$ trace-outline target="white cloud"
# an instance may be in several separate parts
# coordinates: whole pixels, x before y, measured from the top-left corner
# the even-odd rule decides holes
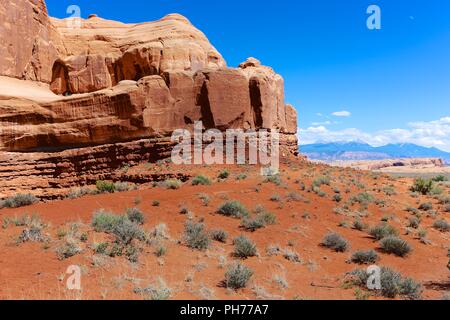
[[[330,125],[333,123],[330,121],[326,121],[322,122],[315,122],[311,123],[311,125],[316,127],[317,126],[325,126]]]
[[[407,129],[400,129],[400,128],[384,130],[373,133],[367,133],[355,128],[349,128],[335,131],[327,129],[325,126],[314,126],[304,129],[299,128],[299,138],[301,144],[307,144],[321,142],[336,142],[363,141],[374,146],[380,146],[392,143],[412,143],[423,146],[430,147],[435,147],[450,152],[450,117],[445,117],[435,121],[425,122],[415,122],[409,123]]]
[[[351,116],[351,112],[347,111],[343,110],[345,111],[339,111],[332,113],[333,116],[338,117],[349,117]]]

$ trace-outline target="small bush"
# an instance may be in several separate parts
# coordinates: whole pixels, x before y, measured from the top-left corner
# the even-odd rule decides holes
[[[419,206],[419,210],[425,211],[429,211],[433,209],[433,204],[430,202],[426,202],[428,203],[423,203]]]
[[[375,264],[379,259],[379,257],[377,253],[373,250],[368,250],[370,251],[359,251],[355,252],[352,256],[351,261],[358,264]]]
[[[357,203],[361,204],[362,205],[367,205],[375,201],[375,199],[373,195],[367,192],[362,192],[355,196],[351,197],[350,201],[352,204]]]
[[[39,199],[33,195],[31,194],[18,194],[14,196],[7,198],[1,202],[0,203],[0,208],[17,208],[31,205],[39,201]]]
[[[116,238],[116,242],[125,246],[130,245],[133,240],[137,240],[144,241],[146,236],[145,237],[145,232],[141,229],[134,223],[127,219],[123,219],[114,226],[112,233]]]
[[[421,178],[417,178],[419,179],[416,179],[411,189],[412,192],[417,192],[423,194],[421,195],[426,195],[430,194],[434,187],[434,184],[432,180],[426,180]]]
[[[408,220],[408,227],[415,229],[418,229],[420,225],[421,222],[419,218],[415,217],[410,217]]]
[[[220,172],[218,176],[219,179],[223,179],[223,180],[228,178],[230,176],[230,172],[228,170],[224,170]]]
[[[81,248],[79,247],[75,241],[72,241],[68,240],[61,246],[57,248],[56,252],[59,260],[64,260],[74,256],[81,252]]]
[[[330,185],[330,178],[326,176],[322,176],[317,178],[313,181],[312,185],[319,188],[323,185]]]
[[[220,206],[217,212],[223,215],[238,218],[243,218],[249,216],[249,213],[245,206],[243,205],[238,201],[228,201]]]
[[[136,224],[143,225],[145,222],[145,217],[141,210],[137,208],[129,208],[131,209],[127,209],[126,214],[128,219],[132,222]]]
[[[164,182],[163,185],[166,189],[175,190],[179,189],[182,186],[182,182],[180,180],[174,179],[169,179]]]
[[[208,177],[203,175],[199,175],[193,179],[192,184],[194,186],[202,185],[204,186],[208,186],[212,184],[211,179]]]
[[[113,232],[116,226],[121,223],[124,219],[124,217],[122,216],[115,215],[102,209],[94,213],[93,219],[91,224],[95,231],[98,232],[105,232],[109,233]]]
[[[152,206],[155,207],[159,207],[160,205],[160,201],[156,200],[155,199],[152,203]]]
[[[336,203],[340,203],[343,199],[341,195],[340,194],[336,194],[334,195],[333,196],[333,201],[338,202]]]
[[[247,217],[243,219],[241,226],[248,231],[249,231],[253,232],[257,230],[265,227],[266,225],[264,220],[258,217],[253,218],[249,218]]]
[[[278,186],[281,185],[282,181],[280,175],[276,174],[277,175],[271,175],[267,177],[266,178],[264,181],[266,183],[272,183]]]
[[[226,243],[228,236],[227,232],[223,230],[214,230],[212,231],[211,232],[211,238],[215,241],[223,243]]]
[[[443,182],[448,181],[447,177],[443,175],[439,175],[435,177],[432,180],[435,182]]]
[[[205,230],[205,226],[200,223],[196,223],[189,221],[185,225],[185,233],[184,237],[187,244],[190,248],[200,250],[205,250],[209,248],[210,244],[210,238],[208,234]]]
[[[448,204],[444,207],[443,211],[444,209],[444,212],[449,213],[450,213],[450,204]]]
[[[450,230],[450,225],[447,221],[442,219],[443,220],[438,220],[433,223],[433,228],[442,232],[449,232]]]
[[[417,300],[421,298],[422,286],[414,281],[413,279],[407,278],[403,278],[401,274],[391,269],[386,267],[382,267],[380,276],[381,288],[380,293],[383,297],[394,299],[399,295],[404,296],[408,298],[413,300]],[[363,288],[367,288],[367,282],[369,278],[369,274],[364,270],[356,270],[350,273],[352,275],[356,278],[353,283]]]
[[[237,263],[229,267],[225,275],[225,283],[226,287],[236,290],[243,288],[245,288],[250,280],[254,273],[251,269],[241,264]]]
[[[362,222],[362,221],[358,219],[353,222],[353,229],[360,231],[362,231],[366,229],[367,227],[367,225]]]
[[[380,240],[387,237],[392,236],[396,236],[399,234],[397,230],[393,227],[390,225],[386,224],[382,224],[377,226],[370,229],[369,232],[370,235],[377,240]]]
[[[124,192],[136,189],[137,188],[135,185],[127,183],[128,182],[117,182],[115,183],[114,184],[114,192]]]
[[[404,240],[394,236],[390,236],[385,238],[380,241],[380,246],[382,250],[386,253],[393,254],[400,257],[404,257],[409,254],[412,250],[411,246]]]
[[[114,193],[116,190],[115,184],[111,182],[103,181],[97,181],[96,183],[96,187],[99,192],[102,193]]]
[[[172,295],[172,291],[160,277],[158,280],[158,284],[156,285],[152,285],[146,288],[142,289],[135,289],[134,292],[138,294],[142,294],[143,295],[145,299],[156,301],[161,301],[170,299],[171,295]]]
[[[242,236],[235,238],[233,243],[235,247],[234,250],[234,254],[236,257],[243,258],[253,257],[257,255],[257,249],[255,244],[249,239],[243,236]]]
[[[19,237],[18,242],[19,243],[23,243],[31,241],[32,242],[44,242],[48,239],[42,234],[42,229],[39,227],[33,226],[33,227],[25,229]]]
[[[321,244],[325,247],[328,248],[332,249],[337,252],[344,252],[348,249],[349,245],[348,241],[338,234],[336,233],[331,233],[327,235],[326,235]]]

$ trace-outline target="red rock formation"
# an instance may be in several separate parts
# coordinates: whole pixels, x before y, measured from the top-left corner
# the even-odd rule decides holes
[[[8,45],[0,47],[0,74],[9,78],[0,77],[0,152],[9,152],[2,164],[7,173],[13,171],[7,163],[18,169],[37,160],[44,167],[58,166],[68,161],[77,162],[78,154],[97,154],[97,148],[119,148],[120,143],[130,143],[142,139],[162,139],[170,136],[174,130],[182,128],[191,129],[195,121],[203,121],[205,128],[276,129],[280,130],[282,145],[297,153],[297,115],[294,107],[284,104],[284,78],[252,57],[237,68],[227,68],[224,60],[203,34],[181,15],[169,15],[156,22],[137,24],[126,24],[102,19],[94,15],[81,23],[81,28],[71,28],[67,21],[49,18],[43,0],[3,0],[0,4],[0,33]],[[149,156],[146,152],[133,147],[130,156],[158,159],[164,155],[159,153]],[[45,177],[39,170],[26,170],[20,174],[25,180],[34,175]],[[1,188],[14,188],[14,182],[23,189],[27,186],[15,178]],[[65,174],[57,170],[51,173],[56,184]],[[82,165],[73,165],[71,174],[77,175]],[[78,151],[63,151],[78,147]],[[117,159],[127,160],[105,152]],[[55,153],[42,155],[42,151]],[[138,142],[137,146],[149,147]],[[97,169],[97,176],[104,171]],[[21,21],[13,26],[14,21]]]

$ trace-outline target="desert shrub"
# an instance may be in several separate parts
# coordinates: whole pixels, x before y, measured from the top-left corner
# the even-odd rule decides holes
[[[116,191],[116,187],[114,183],[105,181],[100,181],[100,180],[96,182],[96,186],[97,190],[101,193],[113,193]]]
[[[125,182],[117,182],[115,183],[114,184],[114,191],[117,192],[124,192],[137,189],[137,187],[136,185]]]
[[[354,230],[362,231],[366,229],[367,227],[367,225],[362,222],[362,221],[358,219],[354,221],[352,226]]]
[[[226,287],[236,290],[243,288],[245,288],[250,280],[254,273],[251,269],[239,263],[237,263],[229,267],[225,275],[225,283]]]
[[[301,261],[300,257],[297,252],[292,251],[288,249],[285,249],[283,253],[283,258],[291,262],[296,263],[301,263]]]
[[[96,232],[105,232],[110,233],[114,231],[115,227],[119,224],[125,219],[123,216],[119,216],[101,209],[101,210],[95,212],[91,223],[92,226]]]
[[[211,179],[209,177],[202,175],[198,175],[200,176],[196,176],[192,181],[192,185],[195,186],[201,185],[206,186],[208,186],[212,184]]]
[[[418,217],[409,217],[408,220],[408,227],[415,229],[418,229],[420,225],[421,221]]]
[[[138,240],[145,241],[145,233],[139,226],[127,219],[122,219],[113,227],[112,234],[116,237],[116,242],[125,246],[130,245],[133,240]]]
[[[450,213],[450,204],[446,204],[448,205],[445,205],[444,210],[443,208],[444,212],[449,213]]]
[[[282,200],[280,195],[276,194],[275,194],[271,196],[270,201],[275,202],[281,202]]]
[[[393,299],[400,295],[408,298],[413,300],[417,300],[421,298],[422,286],[410,278],[405,278],[399,273],[391,269],[386,267],[382,267],[380,276],[381,290],[378,291],[384,297]],[[353,282],[354,284],[367,289],[367,282],[369,278],[369,274],[364,270],[356,270],[350,273],[355,278]]]
[[[199,223],[195,223],[191,221],[187,221],[185,225],[185,230],[184,237],[187,244],[190,248],[200,250],[204,250],[209,248],[210,244],[210,238],[208,234],[205,230],[204,224]]]
[[[59,260],[64,260],[74,256],[81,252],[81,249],[76,242],[71,240],[68,240],[64,242],[64,244],[56,249],[56,252]]]
[[[336,203],[340,203],[343,199],[341,195],[340,194],[336,194],[334,195],[333,196],[333,201],[338,202]]]
[[[340,235],[336,233],[331,233],[327,235],[326,235],[321,244],[323,246],[327,248],[329,248],[337,252],[344,252],[348,249],[349,245],[348,241],[345,239]]]
[[[425,211],[429,211],[433,209],[433,204],[430,202],[426,202],[428,203],[424,203],[420,204],[419,209],[420,210]]]
[[[17,208],[31,205],[39,201],[39,199],[38,198],[31,194],[18,194],[14,196],[4,199],[6,200],[0,201],[0,208]]]
[[[447,177],[443,175],[439,175],[435,177],[432,180],[435,182],[443,182],[448,181]]]
[[[257,230],[265,227],[266,225],[264,221],[258,217],[248,218],[250,217],[245,217],[242,221],[241,225],[245,230],[253,232]]]
[[[85,187],[80,187],[82,188],[78,188],[71,190],[67,196],[68,199],[75,199],[80,198],[87,195],[94,194],[96,193],[95,190]]]
[[[210,197],[206,194],[203,193],[199,195],[199,198],[202,202],[204,206],[208,206],[210,202]]]
[[[103,255],[107,254],[108,246],[109,248],[109,243],[105,242],[101,242],[103,243],[99,243],[94,246],[94,252],[97,254],[103,254]]]
[[[421,193],[422,195],[426,195],[430,194],[433,189],[434,185],[433,181],[431,180],[426,180],[421,178],[417,178],[419,179],[416,179],[412,187],[411,186],[411,191]]]
[[[44,242],[46,241],[46,237],[42,234],[42,228],[35,226],[30,227],[32,228],[28,228],[22,231],[22,233],[19,237],[17,241],[19,243],[23,243],[31,241],[32,242]]]
[[[266,183],[272,183],[278,186],[281,185],[282,181],[280,175],[278,174],[274,175],[271,175],[267,177],[266,178],[264,181]]]
[[[390,225],[385,223],[374,227],[369,230],[369,234],[374,238],[377,240],[380,240],[387,237],[392,236],[396,236],[399,234],[397,230],[393,227]]]
[[[135,293],[143,295],[145,299],[149,300],[158,301],[166,300],[170,299],[170,298],[172,294],[172,290],[166,285],[165,281],[160,278],[159,277],[157,285],[151,285],[146,288],[142,289],[139,288],[134,290]]]
[[[234,245],[234,254],[236,257],[243,258],[253,257],[257,255],[257,249],[255,244],[249,239],[244,236],[240,236],[240,237],[235,238],[233,243]]]
[[[257,219],[258,219],[263,222],[266,226],[269,225],[273,225],[277,223],[277,217],[272,213],[265,210],[262,211],[257,213]]]
[[[180,180],[174,179],[170,179],[163,182],[163,185],[166,189],[175,190],[179,189],[182,185],[182,182]]]
[[[409,254],[412,250],[411,246],[406,241],[395,236],[388,236],[390,237],[383,238],[380,242],[380,246],[382,250],[386,253],[393,254],[400,257],[404,257]]]
[[[362,205],[367,205],[370,203],[374,202],[375,200],[374,196],[367,192],[362,192],[350,198],[350,202],[353,203],[351,204],[358,203]]]
[[[230,172],[229,171],[225,169],[226,170],[221,171],[218,176],[219,179],[226,179],[230,176]]]
[[[215,241],[223,243],[226,243],[228,236],[227,232],[223,230],[217,229],[219,230],[214,230],[210,232],[211,236],[211,240],[212,239]]]
[[[317,178],[313,181],[312,185],[319,188],[323,185],[330,185],[330,178],[326,176],[322,176]]]
[[[391,196],[395,195],[397,194],[394,187],[392,186],[387,186],[382,189],[382,191],[386,194],[384,195]]]
[[[249,216],[249,213],[245,206],[243,205],[238,201],[228,201],[223,204],[219,207],[218,212],[219,213],[223,215],[237,218],[241,218]]]
[[[433,228],[442,232],[449,232],[450,230],[450,225],[447,221],[442,219],[443,220],[438,220],[433,223]]]
[[[155,252],[154,252],[157,257],[161,257],[166,255],[167,253],[167,248],[164,246],[163,245],[159,245],[155,250]]]
[[[156,200],[155,199],[152,203],[152,206],[155,207],[159,207],[160,205],[160,201]]]
[[[318,195],[318,196],[323,198],[327,196],[326,192],[325,192],[318,187],[314,186],[313,185],[312,190],[313,192]]]
[[[373,250],[370,250],[366,251],[358,251],[352,254],[351,261],[358,264],[375,264],[379,259],[379,257],[377,253]]]
[[[247,179],[247,175],[244,173],[239,174],[236,178],[236,180],[241,181]]]
[[[127,218],[132,222],[136,224],[143,225],[145,222],[145,217],[143,213],[140,209],[136,208],[129,208],[131,209],[127,209],[126,214]]]

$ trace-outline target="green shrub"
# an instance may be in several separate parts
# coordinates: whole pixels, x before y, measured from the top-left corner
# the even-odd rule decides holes
[[[159,207],[160,205],[160,201],[156,200],[155,199],[152,203],[152,206],[155,207]]]
[[[226,287],[236,290],[243,288],[245,288],[250,280],[254,273],[252,270],[241,264],[237,263],[229,267],[225,275],[225,283]]]
[[[381,290],[378,292],[384,297],[393,299],[400,295],[408,298],[414,300],[420,300],[422,291],[422,286],[410,278],[403,278],[401,274],[391,269],[386,267],[382,267],[380,276]],[[350,274],[355,277],[353,283],[363,288],[367,288],[367,284],[369,277],[369,275],[366,270],[356,270],[350,273]]]
[[[323,185],[327,185],[329,186],[331,182],[329,177],[325,176],[322,176],[317,178],[313,181],[312,185],[319,188]]]
[[[39,201],[39,199],[33,195],[31,194],[18,194],[14,196],[7,198],[1,202],[0,203],[0,208],[17,208],[31,205]]]
[[[383,238],[380,242],[380,246],[382,250],[386,253],[393,254],[400,257],[404,257],[409,254],[412,250],[411,246],[406,241],[395,236],[388,236],[390,237]]]
[[[255,244],[249,239],[244,236],[240,236],[240,237],[235,238],[233,243],[235,248],[234,249],[234,254],[236,257],[243,258],[253,257],[257,255],[257,249]]]
[[[435,177],[432,180],[435,182],[443,182],[448,181],[448,178],[446,176],[442,175],[439,175]]]
[[[370,203],[374,202],[375,200],[374,196],[367,192],[362,192],[357,195],[350,198],[350,202],[353,203],[351,204],[358,203],[362,205],[367,205]]]
[[[321,244],[325,247],[328,248],[332,249],[337,252],[344,252],[348,249],[349,245],[348,241],[345,239],[340,235],[336,233],[331,233],[327,235],[326,235]]]
[[[333,197],[333,201],[336,201],[334,202],[340,203],[343,199],[341,195],[339,194],[335,194]]]
[[[189,220],[185,225],[185,232],[184,237],[187,244],[190,248],[200,250],[205,250],[209,248],[210,244],[210,238],[208,234],[205,230],[205,226],[200,223],[195,223]]]
[[[419,179],[416,179],[411,189],[412,192],[417,192],[423,194],[421,195],[426,195],[430,194],[434,187],[434,184],[432,180],[426,180],[421,178],[417,178]]]
[[[182,185],[182,182],[180,180],[174,179],[171,179],[164,181],[163,185],[166,189],[175,190],[179,189]]]
[[[264,228],[266,225],[264,220],[258,217],[251,218],[247,217],[245,217],[242,221],[242,222],[241,226],[248,231],[254,232],[255,231],[259,229]]]
[[[192,184],[194,186],[202,185],[204,186],[208,186],[212,184],[211,179],[208,177],[203,175],[199,175],[193,179]]]
[[[245,206],[243,205],[238,201],[228,201],[223,204],[219,207],[218,212],[219,213],[226,216],[238,218],[243,218],[249,216],[249,213]]]
[[[266,183],[272,183],[278,186],[281,185],[282,181],[280,175],[276,174],[278,175],[271,175],[267,177],[266,178],[264,181]]]
[[[145,222],[145,217],[143,213],[140,209],[136,208],[129,208],[131,209],[127,209],[126,214],[128,219],[132,222],[136,224],[143,225]]]
[[[220,172],[218,176],[219,179],[226,179],[230,176],[230,172],[228,170],[224,170]]]
[[[392,236],[397,236],[399,233],[395,228],[388,224],[382,224],[377,226],[370,229],[369,232],[370,235],[377,240],[380,240],[387,237]]]
[[[81,252],[81,248],[78,246],[76,242],[72,241],[66,241],[63,245],[57,248],[56,252],[59,260],[64,260],[74,256]]]
[[[353,229],[360,231],[362,231],[366,229],[367,227],[367,225],[362,222],[362,221],[358,219],[353,222]]]
[[[103,181],[97,181],[96,183],[96,187],[99,192],[102,193],[114,193],[116,190],[115,184],[111,182]]]
[[[98,232],[103,232],[112,233],[117,225],[121,223],[125,218],[126,217],[116,215],[110,212],[104,211],[106,210],[101,209],[101,210],[95,212],[91,224],[95,231]]]
[[[433,228],[442,232],[449,232],[450,230],[450,225],[447,221],[442,219],[443,220],[438,220],[433,223]]]
[[[127,219],[122,219],[119,223],[114,226],[112,233],[116,237],[116,242],[125,246],[130,245],[133,240],[137,240],[144,241],[146,237],[145,233],[139,226]]]
[[[211,238],[215,241],[223,243],[226,243],[228,236],[227,232],[223,230],[214,230],[209,234],[211,234]]]
[[[368,250],[370,251],[359,251],[355,252],[352,256],[351,261],[358,264],[375,264],[379,259],[379,257],[377,253],[373,250]]]
[[[138,188],[135,185],[127,183],[128,182],[118,182],[114,183],[114,192],[124,192],[136,189]]]

